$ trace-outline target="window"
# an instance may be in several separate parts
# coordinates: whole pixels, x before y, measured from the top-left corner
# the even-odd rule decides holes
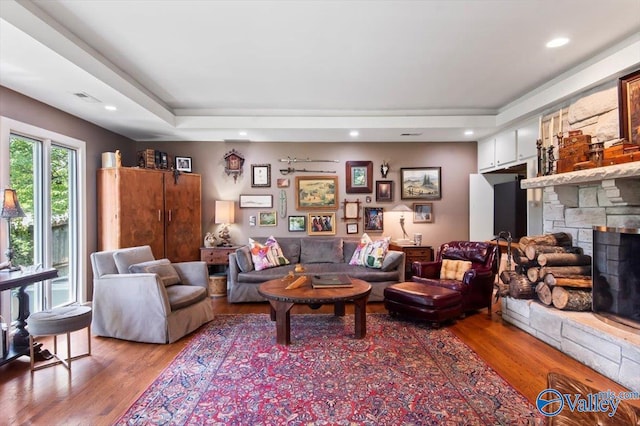
[[[11,220],[11,238],[15,265],[41,265],[45,267],[55,267],[58,271],[58,278],[45,283],[28,287],[29,309],[33,312],[85,299],[86,290],[80,277],[85,276],[85,209],[81,208],[84,197],[85,179],[84,165],[85,161],[85,143],[71,138],[8,119],[2,117],[0,151],[2,155],[0,179],[1,186],[15,189],[26,217]],[[7,318],[10,310],[12,320],[17,317],[17,301],[13,294],[9,301],[2,293],[0,309]],[[3,253],[7,243],[7,225],[4,219],[0,225],[2,240],[0,244]]]

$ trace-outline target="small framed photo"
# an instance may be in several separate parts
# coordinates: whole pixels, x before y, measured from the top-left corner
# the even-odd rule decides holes
[[[344,205],[344,219],[360,219],[360,200],[354,201],[349,201],[345,200]]]
[[[304,216],[289,216],[288,219],[288,228],[289,232],[304,232],[306,229],[306,217]]]
[[[273,195],[257,195],[241,194],[239,197],[239,208],[273,208]]]
[[[182,172],[191,173],[192,171],[192,158],[190,157],[186,157],[176,156],[175,159],[175,169]]]
[[[324,212],[322,213],[308,213],[307,224],[308,235],[336,235],[335,222],[335,213]]]
[[[251,179],[251,187],[271,187],[271,164],[252,164],[251,167],[252,174]]]
[[[277,224],[277,216],[276,211],[265,211],[263,212],[259,212],[258,219],[258,225],[261,226],[276,226]]]
[[[393,181],[387,180],[376,181],[376,202],[393,202]]]
[[[288,178],[277,178],[277,187],[280,188],[288,188],[290,185],[290,179]]]
[[[346,233],[349,234],[357,234],[358,232],[358,223],[347,223],[346,226]]]
[[[346,180],[347,178],[346,189],[346,193],[371,193],[373,190],[373,163],[370,161],[346,161]]]
[[[381,207],[364,207],[364,230],[372,232],[382,232],[384,227],[383,224],[384,218],[383,214],[385,210]]]
[[[413,203],[413,223],[430,223],[434,222],[433,209],[433,203]]]

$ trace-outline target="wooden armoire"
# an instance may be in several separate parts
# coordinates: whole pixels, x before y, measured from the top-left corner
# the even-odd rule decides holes
[[[149,244],[156,259],[167,258],[173,262],[200,260],[199,249],[201,245],[201,175],[181,173],[175,177],[172,172],[148,169],[120,167],[99,169],[97,173],[98,227],[98,250],[103,251]]]

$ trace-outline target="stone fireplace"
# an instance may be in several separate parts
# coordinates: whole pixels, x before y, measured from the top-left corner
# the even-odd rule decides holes
[[[593,254],[593,227],[628,228],[640,228],[640,162],[623,164],[522,180],[521,188],[542,190],[544,233],[566,232],[573,236],[573,245],[583,248],[585,254]],[[631,390],[640,392],[640,333],[617,327],[601,320],[591,312],[567,312],[548,307],[534,300],[524,300],[507,297],[502,300],[502,314],[504,320],[520,328]]]

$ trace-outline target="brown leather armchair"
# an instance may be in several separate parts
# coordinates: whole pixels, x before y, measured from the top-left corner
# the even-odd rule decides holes
[[[487,307],[490,315],[494,282],[498,269],[498,245],[483,242],[453,241],[443,244],[439,249],[434,262],[417,261],[412,263],[412,281],[452,289],[460,292],[462,296],[462,313]],[[473,262],[471,268],[464,273],[461,281],[449,279],[441,279],[440,275],[442,263],[442,259],[460,260]]]

